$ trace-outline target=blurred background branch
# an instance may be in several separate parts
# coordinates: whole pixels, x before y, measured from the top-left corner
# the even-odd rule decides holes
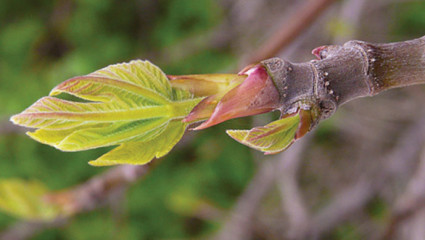
[[[291,11],[292,13],[280,21],[282,25],[277,28],[276,29],[271,37],[260,46],[258,50],[253,53],[248,59],[247,63],[255,63],[268,58],[275,56],[292,42],[298,36],[316,20],[335,0],[309,0],[304,2]]]
[[[420,162],[411,177],[406,188],[405,192],[400,195],[396,201],[393,208],[393,212],[385,232],[383,239],[397,239],[397,231],[403,223],[410,226],[408,226],[409,229],[403,234],[410,234],[412,239],[420,239],[425,238],[425,233],[423,230],[423,224],[425,201],[425,151],[422,151]],[[406,224],[410,217],[415,219],[409,224]]]

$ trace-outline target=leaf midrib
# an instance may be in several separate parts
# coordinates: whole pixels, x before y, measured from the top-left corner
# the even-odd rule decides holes
[[[194,105],[194,102],[199,101],[199,99],[189,99],[191,100],[179,101],[167,105],[143,107],[124,110],[116,110],[92,112],[52,112],[21,113],[15,117],[23,119],[37,119],[41,118],[44,119],[67,120],[71,121],[100,122],[127,121],[156,118],[160,117],[175,118],[186,116],[190,110],[190,107]]]

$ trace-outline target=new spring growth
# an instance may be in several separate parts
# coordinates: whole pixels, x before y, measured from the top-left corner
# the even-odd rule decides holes
[[[315,122],[314,107],[307,98],[289,98],[287,94],[282,92],[281,82],[277,80],[273,66],[278,65],[265,62],[247,67],[238,74],[208,74],[173,76],[164,74],[158,67],[147,61],[136,60],[126,63],[112,65],[84,76],[75,77],[59,84],[51,91],[50,96],[43,97],[19,114],[12,116],[11,120],[16,124],[35,129],[26,133],[33,139],[63,151],[79,151],[108,146],[119,146],[95,160],[88,162],[92,165],[101,166],[120,164],[145,164],[168,153],[182,137],[188,125],[203,121],[195,130],[207,128],[230,119],[281,110],[282,118],[262,127],[257,127],[250,130],[232,130],[226,131],[230,136],[241,143],[269,154],[280,152],[286,148],[296,139],[302,136],[311,129]],[[71,95],[84,101],[61,99],[62,95]]]
[[[375,95],[383,91],[393,88],[425,83],[424,57],[425,37],[402,42],[377,44],[358,41],[350,41],[340,46],[323,46],[312,51],[318,59],[302,63],[293,63],[277,58],[271,58],[247,67],[238,74],[206,74],[173,76],[164,74],[159,68],[148,61],[135,60],[128,63],[114,64],[87,75],[70,79],[56,86],[48,96],[41,98],[21,113],[11,117],[12,123],[35,129],[27,134],[35,140],[57,148],[63,151],[78,151],[109,146],[118,146],[89,164],[99,166],[122,164],[145,164],[168,153],[182,137],[189,125],[202,122],[195,130],[207,128],[230,119],[264,113],[276,110],[281,112],[281,118],[264,126],[256,127],[250,130],[227,130],[230,136],[243,144],[269,154],[277,153],[285,149],[293,142],[304,135],[322,120],[331,116],[340,105],[357,98]],[[62,95],[72,95],[80,101],[63,99]]]
[[[227,133],[233,138],[241,143],[253,148],[264,152],[267,154],[277,153],[284,150],[295,140],[301,137],[310,130],[313,124],[313,120],[309,105],[307,108],[304,104],[295,104],[290,108],[286,106],[282,106],[282,97],[275,82],[266,67],[261,63],[247,67],[237,74],[216,74],[196,75],[168,76],[171,82],[174,87],[186,89],[197,96],[206,96],[191,112],[183,121],[191,123],[206,120],[201,124],[193,129],[196,130],[201,130],[215,125],[230,119],[260,114],[276,110],[280,110],[282,114],[280,119],[262,127],[257,127],[250,130],[228,130]]]

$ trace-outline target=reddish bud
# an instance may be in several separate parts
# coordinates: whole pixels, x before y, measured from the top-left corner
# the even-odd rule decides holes
[[[195,106],[195,107],[190,113],[190,114],[183,119],[183,122],[188,122],[188,123],[197,121],[204,120],[210,117],[214,111],[215,107],[216,107],[219,100],[220,95],[219,97],[217,94],[208,97],[204,99],[199,103]]]
[[[203,129],[217,124],[230,119],[259,114],[271,111],[275,109],[279,106],[279,100],[280,98],[279,93],[272,80],[267,73],[266,69],[262,65],[258,64],[251,68],[243,71],[242,73],[249,76],[238,86],[229,91],[216,106],[210,118],[205,122],[196,128],[195,130]]]
[[[322,51],[326,49],[327,49],[328,46],[322,46],[318,47],[312,50],[312,54],[316,56],[319,60],[324,58],[322,56],[321,53]]]

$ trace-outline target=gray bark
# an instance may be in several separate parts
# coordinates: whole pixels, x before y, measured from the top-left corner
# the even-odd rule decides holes
[[[330,117],[340,105],[357,98],[362,97],[372,96],[389,89],[411,85],[425,83],[425,37],[412,40],[394,43],[378,44],[357,41],[350,41],[341,46],[335,45],[316,48],[313,52],[319,59],[304,63],[292,63],[279,58],[271,58],[262,62],[268,71],[280,94],[281,109],[282,113],[290,113],[298,108],[313,110],[315,117],[313,127],[318,121]]]

